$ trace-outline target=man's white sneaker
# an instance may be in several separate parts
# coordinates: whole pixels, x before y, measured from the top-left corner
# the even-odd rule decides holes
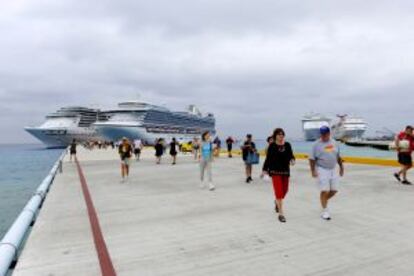
[[[214,191],[215,189],[215,188],[214,184],[210,182],[209,185],[209,189],[210,191]]]
[[[331,220],[331,219],[330,215],[328,211],[323,211],[321,215],[321,218],[325,220]]]
[[[203,181],[199,183],[201,184],[199,185],[200,189],[205,189],[206,187],[205,183]]]

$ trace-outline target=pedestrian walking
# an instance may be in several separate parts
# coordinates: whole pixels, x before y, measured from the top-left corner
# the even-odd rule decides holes
[[[314,144],[309,158],[312,177],[317,178],[318,180],[320,191],[320,199],[322,210],[321,218],[325,220],[330,220],[331,216],[328,207],[329,200],[333,198],[338,191],[339,177],[343,177],[344,173],[344,168],[342,159],[340,155],[340,150],[338,146],[331,138],[330,128],[326,126],[320,127],[320,139],[316,142]],[[339,166],[339,176],[336,168],[337,163]]]
[[[414,147],[413,126],[407,126],[406,129],[398,134],[395,139],[395,143],[398,154],[398,161],[401,166],[401,170],[394,174],[395,178],[400,182],[405,185],[413,185],[407,178],[407,172],[411,169],[413,164],[412,159],[412,154]]]
[[[200,184],[200,188],[203,189],[205,188],[205,174],[207,174],[209,184],[209,188],[210,192],[215,190],[215,185],[213,184],[212,173],[213,151],[213,145],[211,141],[211,137],[209,132],[207,131],[202,134],[202,136],[200,146],[199,162],[200,164],[200,178],[201,182]]]
[[[265,150],[266,156],[268,151],[268,150],[271,144],[272,146],[273,142],[274,144],[275,138],[273,138],[274,134],[273,135],[268,137],[266,140],[267,144]]]
[[[156,164],[161,164],[161,160],[164,153],[164,149],[163,140],[160,138],[156,140],[155,148]]]
[[[195,137],[192,142],[192,150],[194,157],[195,160],[198,160],[200,147],[200,142],[198,138],[196,137]]]
[[[178,144],[175,138],[172,138],[172,140],[170,144],[170,154],[173,160],[172,165],[175,165],[176,164],[177,150]]]
[[[121,139],[123,140],[119,146],[118,151],[120,156],[121,162],[121,175],[122,179],[121,182],[123,182],[128,179],[129,175],[130,163],[130,159],[132,155],[132,150],[133,152],[132,146],[128,139],[125,137]]]
[[[183,143],[182,138],[181,140],[177,142],[176,140],[177,143],[179,153],[180,152],[182,152]]]
[[[217,136],[214,140],[213,142],[214,146],[214,155],[215,157],[219,157],[220,156],[221,146],[221,141],[219,137]]]
[[[284,213],[284,207],[283,202],[288,192],[289,188],[290,170],[290,166],[295,164],[295,156],[294,158],[292,147],[290,143],[285,141],[285,132],[281,127],[274,130],[272,138],[272,143],[269,144],[266,156],[266,159],[263,166],[263,173],[269,175],[272,179],[275,198],[275,211],[279,214],[278,218],[281,223],[285,223],[286,219]]]
[[[72,158],[76,158],[77,150],[77,146],[76,139],[73,139],[71,144],[70,147],[70,162],[72,162]]]
[[[232,158],[232,150],[234,142],[234,140],[230,135],[226,140],[228,155],[229,158]]]
[[[138,161],[140,160],[141,153],[143,148],[143,144],[141,140],[142,139],[138,139],[134,140],[134,154],[137,162]]]
[[[267,156],[268,150],[270,146],[274,141],[273,138],[273,134],[266,139],[267,144],[265,148],[265,156]],[[265,179],[266,176],[270,176],[269,175],[265,173],[267,172],[262,172],[260,176],[261,179]]]
[[[242,152],[242,157],[245,164],[246,182],[247,183],[249,183],[253,181],[252,176],[253,165],[259,163],[259,155],[258,155],[255,143],[253,141],[253,136],[250,134],[248,134],[244,143],[242,147],[241,146]]]

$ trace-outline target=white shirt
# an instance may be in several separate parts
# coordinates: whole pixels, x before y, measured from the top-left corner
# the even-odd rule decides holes
[[[134,147],[138,149],[141,149],[142,147],[142,141],[138,139],[139,140],[135,140],[134,143]]]

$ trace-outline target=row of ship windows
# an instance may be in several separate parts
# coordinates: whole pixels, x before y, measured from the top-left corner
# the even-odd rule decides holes
[[[148,132],[157,132],[176,133],[199,133],[205,130],[209,130],[210,131],[214,130],[214,128],[193,127],[188,127],[172,126],[148,125],[146,128]]]
[[[192,127],[214,127],[214,124],[212,123],[191,122],[187,121],[175,121],[157,120],[145,120],[145,124],[167,124],[167,122],[170,126],[171,124],[179,126]]]
[[[146,115],[147,118],[150,117],[166,118],[169,119],[173,118],[182,119],[188,119],[192,120],[197,119],[190,115],[179,115],[177,114],[171,115],[171,113],[159,112],[153,111],[151,112],[147,112]]]
[[[145,119],[145,122],[152,123],[163,123],[167,122],[171,124],[172,123],[177,125],[194,126],[202,126],[206,127],[213,126],[214,122],[210,121],[206,121],[202,119],[189,118],[182,116],[167,116],[167,114],[163,113],[159,113],[151,112],[153,113],[148,113]]]
[[[148,112],[145,117],[145,123],[154,124],[162,124],[168,122],[168,124],[172,124],[184,126],[208,127],[214,127],[214,120],[210,120],[206,121],[206,119],[189,118],[186,116],[170,116],[172,115],[167,113],[161,112]],[[79,122],[79,126],[89,126],[93,123],[97,121],[106,121],[107,117],[100,114],[99,115],[95,114],[87,114],[83,113]],[[143,114],[139,114],[142,116]]]

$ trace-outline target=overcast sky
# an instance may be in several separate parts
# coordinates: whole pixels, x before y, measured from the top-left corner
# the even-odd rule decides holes
[[[0,143],[37,141],[22,130],[24,126],[41,124],[46,114],[66,105],[83,105],[108,108],[120,101],[135,99],[139,92],[141,99],[179,110],[192,103],[216,115],[218,132],[223,136],[230,134],[240,135],[251,132],[257,137],[264,137],[276,126],[284,127],[289,137],[301,137],[301,117],[312,110],[332,116],[340,112],[363,116],[369,124],[371,134],[384,127],[397,130],[408,124],[414,124],[414,85],[414,1],[348,0],[344,1],[270,0],[243,1],[225,0],[146,1],[132,0],[107,1],[103,0],[31,0],[0,0],[0,120],[1,128]]]

